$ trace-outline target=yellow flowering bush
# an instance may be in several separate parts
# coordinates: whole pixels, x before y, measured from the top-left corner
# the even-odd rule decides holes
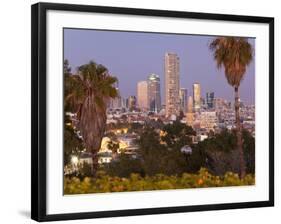
[[[244,179],[240,179],[237,174],[230,172],[225,173],[223,177],[211,175],[206,168],[201,168],[197,174],[184,173],[183,175],[179,176],[167,176],[162,174],[158,174],[154,176],[148,176],[142,177],[138,174],[131,174],[129,178],[112,177],[103,172],[102,171],[98,173],[97,178],[85,177],[82,181],[78,178],[74,177],[70,178],[65,177],[64,182],[64,194],[76,194],[97,193],[114,192],[135,191],[156,190],[179,189],[193,188],[216,187],[234,186],[253,185],[255,184],[255,176],[251,174],[246,175]]]

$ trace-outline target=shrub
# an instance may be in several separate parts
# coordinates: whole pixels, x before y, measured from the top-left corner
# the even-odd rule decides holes
[[[221,176],[216,176],[211,174],[207,169],[201,168],[199,172],[195,174],[184,173],[180,176],[174,175],[170,176],[159,174],[152,176],[147,176],[143,177],[138,174],[132,174],[127,178],[117,177],[113,177],[109,176],[104,172],[99,172],[96,178],[85,177],[82,181],[78,178],[74,177],[71,178],[65,177],[64,182],[64,194],[75,194],[98,193],[113,192],[136,191],[156,190],[175,189],[197,188],[212,187],[240,186],[245,185],[255,185],[255,176],[251,174],[246,175],[244,179],[239,179],[238,174],[230,172],[225,173],[225,175]]]

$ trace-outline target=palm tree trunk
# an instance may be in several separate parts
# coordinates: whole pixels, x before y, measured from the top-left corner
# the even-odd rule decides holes
[[[81,132],[87,150],[92,153],[92,177],[96,177],[98,166],[98,152],[100,149],[105,130],[106,124],[106,107],[101,107],[96,104],[94,95],[92,94],[87,97],[84,102],[82,106],[80,115],[79,124],[79,129]]]
[[[237,144],[237,148],[239,153],[239,157],[240,173],[240,177],[241,179],[245,177],[245,164],[242,139],[242,134],[240,118],[240,113],[239,108],[240,110],[239,99],[239,89],[237,85],[234,89],[235,89],[235,108],[236,126]]]

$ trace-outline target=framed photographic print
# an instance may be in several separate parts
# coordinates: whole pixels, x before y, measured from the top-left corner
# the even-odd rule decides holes
[[[45,3],[39,3],[32,6],[32,213],[32,219],[43,221],[137,215],[274,206],[274,18],[143,9]]]

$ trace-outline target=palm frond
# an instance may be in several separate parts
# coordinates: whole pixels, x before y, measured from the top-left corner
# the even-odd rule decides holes
[[[218,68],[219,70],[223,66],[225,71],[225,75],[227,80],[230,85],[235,86],[239,86],[241,81],[242,81],[247,67],[252,60],[253,56],[253,50],[251,45],[246,38],[238,37],[240,38],[232,37],[217,37],[210,43],[209,47],[212,52]]]

